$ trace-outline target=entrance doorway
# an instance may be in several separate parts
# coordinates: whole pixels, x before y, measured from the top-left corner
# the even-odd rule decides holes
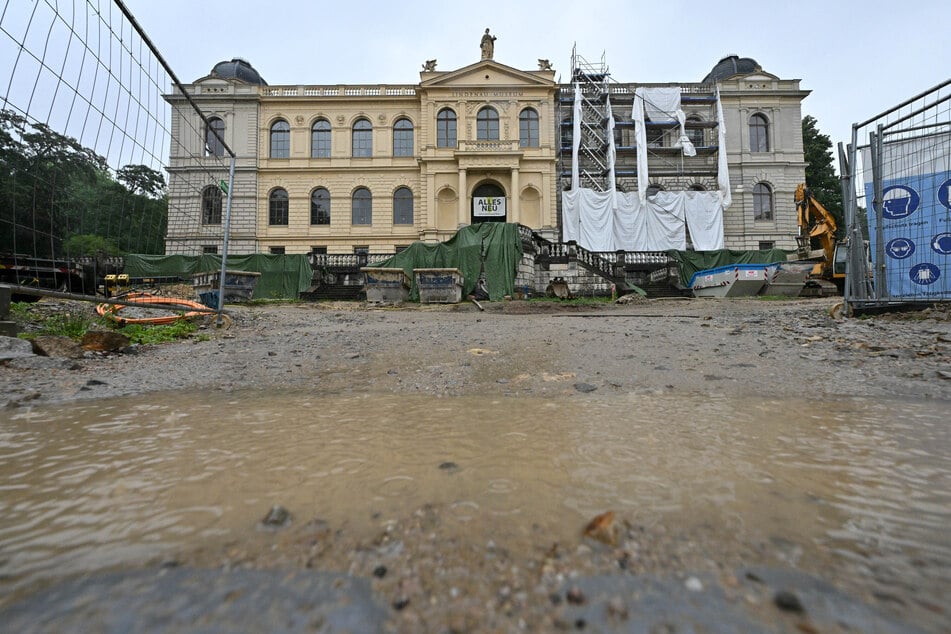
[[[507,222],[507,202],[504,189],[495,182],[485,182],[480,184],[473,190],[471,210],[471,223],[494,222]]]

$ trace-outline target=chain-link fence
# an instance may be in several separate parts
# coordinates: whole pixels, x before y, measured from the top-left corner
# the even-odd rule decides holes
[[[206,242],[221,245],[219,253],[227,254],[227,216],[232,190],[226,186],[235,156],[215,126],[198,110],[154,45],[120,0],[83,0],[76,2],[0,0],[0,282],[93,294],[113,261],[126,254],[163,254],[166,248],[170,190],[189,194],[174,197],[188,208],[171,210],[176,218],[187,218],[206,231]],[[177,94],[175,107],[193,109],[198,116],[179,117],[179,126],[195,125],[195,130],[179,129],[172,135],[170,94]],[[165,166],[170,154],[191,166],[188,178]],[[204,142],[184,145],[180,139],[200,139]]]

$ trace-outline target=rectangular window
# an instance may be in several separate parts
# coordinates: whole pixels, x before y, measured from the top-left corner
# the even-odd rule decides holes
[[[401,119],[394,125],[393,134],[393,155],[396,157],[409,157],[413,156],[413,136],[414,132],[412,124],[408,119]]]
[[[646,138],[648,147],[664,147],[664,143],[665,129],[660,127],[646,127]]]
[[[331,127],[328,121],[321,119],[316,122],[312,128],[312,135],[311,144],[312,158],[329,158],[331,155]]]
[[[775,241],[759,241],[759,250],[771,250],[775,248]]]
[[[353,253],[359,255],[369,255],[369,246],[353,246]]]
[[[573,146],[573,129],[568,121],[569,125],[561,125],[561,145],[562,149],[566,150],[570,150]]]
[[[218,247],[215,245],[202,245],[202,254],[218,254]]]
[[[446,148],[453,148],[457,146],[456,125],[455,119],[450,121],[439,121],[437,124],[437,147]]]
[[[686,134],[691,143],[696,147],[704,147],[704,131],[701,129],[688,129],[686,130]]]
[[[283,246],[272,246],[269,250],[271,254],[285,254],[285,247]]]
[[[311,251],[312,254],[325,255],[327,254],[327,246],[312,246]]]

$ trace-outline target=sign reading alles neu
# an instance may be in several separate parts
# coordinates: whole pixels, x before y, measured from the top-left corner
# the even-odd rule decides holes
[[[476,217],[506,217],[506,201],[505,197],[473,197],[473,215]]]

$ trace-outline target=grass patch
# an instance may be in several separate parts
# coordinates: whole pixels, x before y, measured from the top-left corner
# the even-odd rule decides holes
[[[199,327],[190,320],[180,320],[168,325],[153,325],[131,324],[121,327],[112,321],[77,309],[64,310],[53,313],[42,309],[45,304],[25,302],[11,303],[10,316],[23,331],[18,336],[24,339],[33,339],[39,336],[64,336],[78,341],[91,329],[101,330],[106,329],[115,330],[129,337],[132,343],[145,344],[156,344],[170,342],[190,337]]]
[[[163,325],[153,325],[129,324],[116,329],[120,333],[126,335],[133,344],[156,344],[172,342],[188,337],[198,329],[196,324],[188,320],[180,320],[171,324]]]
[[[38,331],[33,332],[34,336],[63,336],[78,340],[88,331],[94,320],[88,316],[66,313],[62,314],[51,315],[40,322]]]
[[[244,306],[262,306],[284,304],[295,304],[302,303],[302,301],[298,299],[282,298],[257,298],[239,302]]]

